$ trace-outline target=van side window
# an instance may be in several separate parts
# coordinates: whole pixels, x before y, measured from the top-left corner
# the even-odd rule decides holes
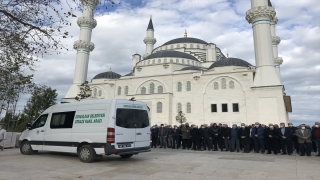
[[[48,114],[44,114],[42,115],[33,123],[32,128],[33,129],[37,128],[42,127],[44,126],[48,117]]]
[[[53,113],[52,116],[50,126],[51,129],[66,128],[72,128],[75,114],[75,111],[70,111],[72,112],[65,112]]]
[[[116,113],[116,125],[123,128],[144,128],[149,126],[149,119],[148,114],[146,110],[129,109],[125,109],[119,108]]]

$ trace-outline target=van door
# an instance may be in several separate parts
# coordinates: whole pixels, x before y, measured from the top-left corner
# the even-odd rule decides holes
[[[136,131],[135,133],[134,118],[134,109],[130,109],[133,107],[133,102],[125,100],[117,100],[116,105],[115,114],[116,116],[115,121],[115,148],[118,149],[126,149],[135,148],[135,137]]]
[[[33,123],[31,128],[32,129],[28,130],[30,140],[30,144],[31,144],[33,150],[43,150],[43,146],[45,130],[45,126],[48,118],[48,114],[43,114]]]
[[[135,112],[135,119],[136,135],[135,147],[137,148],[142,147],[146,147],[150,146],[150,135],[151,135],[150,131],[149,116],[148,111],[146,105],[138,102],[134,102],[135,107],[141,107],[141,109],[136,109]]]

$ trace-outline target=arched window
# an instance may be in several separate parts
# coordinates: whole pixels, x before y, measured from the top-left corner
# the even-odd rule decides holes
[[[170,62],[173,63],[173,59],[170,59]]]
[[[193,44],[190,44],[190,48],[193,48]]]
[[[176,63],[179,63],[179,59],[176,59]]]
[[[190,64],[190,62],[191,61],[187,60],[187,64]]]
[[[227,79],[223,78],[221,80],[221,89],[226,89],[226,80]]]
[[[183,65],[185,61],[183,60],[185,59],[182,59],[182,63]]]
[[[96,97],[97,95],[97,90],[98,89],[94,88],[93,93],[93,97]]]
[[[129,88],[127,87],[129,86],[125,86],[125,95],[128,95]]]
[[[206,45],[203,45],[203,49],[206,49]]]
[[[148,60],[148,64],[150,64],[150,60]]]
[[[218,82],[214,82],[214,90],[218,90],[219,89],[219,85]]]
[[[179,82],[177,84],[177,91],[180,92],[182,91],[182,84],[183,83]]]
[[[180,48],[180,44],[179,45],[178,43],[177,48]]]
[[[194,61],[192,61],[192,65],[194,65]]]
[[[187,46],[187,44],[185,44],[182,46],[186,48]]]
[[[230,89],[234,89],[234,81],[229,81],[229,87]]]
[[[162,113],[162,102],[157,102],[157,113]]]
[[[170,48],[173,49],[173,45],[171,45]]]
[[[155,87],[154,83],[150,83],[149,88],[149,94],[154,94]]]
[[[159,85],[158,88],[158,93],[163,93],[163,86]]]
[[[153,64],[155,64],[155,60],[153,58],[152,63]]]
[[[167,50],[167,46],[165,46],[166,51]]]
[[[161,63],[161,59],[158,59],[158,63]]]
[[[117,91],[118,95],[121,95],[121,87],[119,85],[118,89],[118,93]]]
[[[98,96],[101,97],[102,95],[102,91],[100,89],[98,92]]]
[[[189,91],[191,91],[191,82],[189,81],[187,81],[187,86],[186,90]]]
[[[200,45],[198,43],[197,48],[198,49],[200,49]]]
[[[186,109],[187,113],[191,113],[191,103],[189,101],[186,105]]]
[[[177,106],[177,112],[178,112],[182,111],[182,107],[181,103],[178,103]]]
[[[143,87],[141,89],[141,94],[146,94],[146,89],[147,88]]]
[[[167,63],[167,59],[165,57],[164,62],[165,63]]]

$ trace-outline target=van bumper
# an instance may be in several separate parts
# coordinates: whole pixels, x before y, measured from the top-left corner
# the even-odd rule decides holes
[[[136,154],[146,152],[150,152],[151,150],[150,151],[150,146],[136,148],[120,149],[115,149],[115,146],[110,144],[106,144],[105,149],[105,154],[108,155],[114,154],[119,155],[132,154]]]

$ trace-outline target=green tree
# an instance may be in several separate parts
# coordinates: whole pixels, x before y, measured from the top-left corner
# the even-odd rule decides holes
[[[24,130],[27,123],[36,120],[37,117],[41,115],[41,113],[51,106],[55,104],[56,104],[57,96],[56,90],[44,85],[39,85],[41,86],[36,86],[31,94],[31,96],[27,102],[27,103],[24,108],[16,130],[17,131],[19,132]]]
[[[91,95],[92,89],[91,91],[89,84],[88,86],[88,81],[85,81],[84,83],[80,85],[80,93],[76,95],[78,96],[75,97],[75,100],[79,101],[83,99],[85,99],[91,97]]]
[[[176,116],[176,121],[180,123],[182,125],[183,122],[184,124],[187,120],[183,112],[181,111],[180,110]]]

